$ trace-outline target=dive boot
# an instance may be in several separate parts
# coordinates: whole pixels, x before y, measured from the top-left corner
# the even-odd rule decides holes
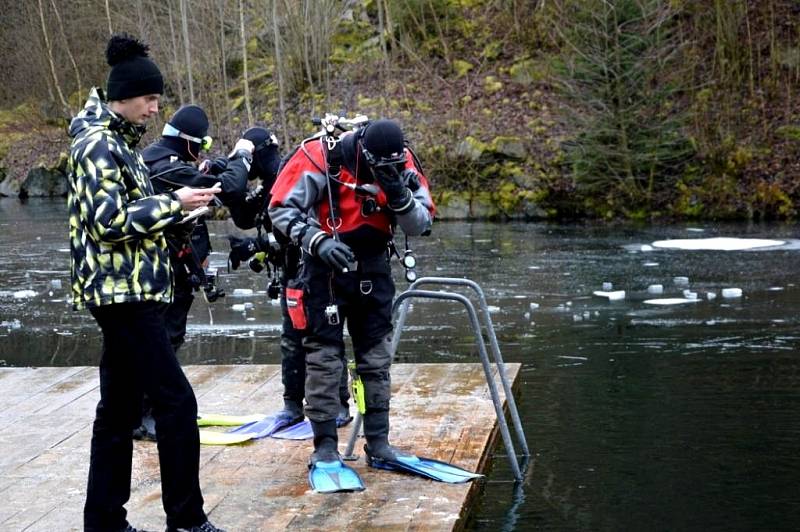
[[[315,450],[312,454],[309,461],[309,472],[308,477],[311,488],[319,493],[328,493],[358,491],[363,491],[365,487],[359,475],[355,470],[344,464],[338,452],[338,443],[335,419],[324,422],[311,422],[314,435],[314,444]]]

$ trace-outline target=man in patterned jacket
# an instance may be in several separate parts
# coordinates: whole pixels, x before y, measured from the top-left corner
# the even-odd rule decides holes
[[[125,34],[111,37],[105,54],[111,68],[107,82],[107,100],[99,89],[93,89],[82,112],[71,121],[70,134],[73,138],[68,165],[72,297],[75,310],[88,307],[103,333],[103,349],[100,365],[100,395],[93,430],[84,523],[86,531],[133,531],[126,519],[125,504],[129,498],[132,457],[132,431],[140,419],[143,392],[151,398],[157,428],[163,504],[167,515],[167,530],[216,531],[205,516],[199,482],[199,436],[196,423],[197,405],[194,393],[175,356],[163,323],[163,307],[171,301],[173,280],[163,229],[182,220],[186,212],[205,205],[221,190],[184,188],[155,196],[144,161],[135,148],[144,131],[144,123],[157,112],[163,81],[160,70],[147,55],[147,46]]]

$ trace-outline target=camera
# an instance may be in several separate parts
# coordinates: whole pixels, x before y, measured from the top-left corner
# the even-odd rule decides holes
[[[205,275],[205,282],[202,287],[205,293],[205,297],[209,303],[214,302],[225,295],[224,289],[216,286],[216,281],[217,277],[216,270],[206,270]]]
[[[330,325],[339,325],[339,319],[338,306],[334,304],[330,304],[325,309],[325,315]]]

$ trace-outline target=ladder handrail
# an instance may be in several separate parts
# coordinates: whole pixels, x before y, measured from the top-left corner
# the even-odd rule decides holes
[[[519,466],[511,437],[500,400],[498,390],[492,374],[490,361],[484,344],[476,311],[470,300],[463,295],[450,292],[438,292],[422,290],[410,289],[397,296],[392,307],[392,315],[396,311],[399,305],[408,299],[415,297],[448,300],[460,302],[466,307],[471,326],[475,335],[475,339],[481,361],[494,406],[504,444],[506,448],[513,475],[516,480],[521,481],[523,477]],[[345,457],[351,457],[362,421],[360,413],[359,412],[353,422],[353,426],[347,448],[345,452]],[[403,324],[399,317],[392,343],[391,356],[394,357],[396,346],[395,339],[399,344],[399,337]],[[504,368],[498,365],[501,381],[505,380]]]
[[[416,280],[409,286],[409,290],[413,290],[423,284],[457,285],[466,286],[474,290],[477,294],[484,318],[484,324],[496,363],[501,372],[501,380],[516,434],[518,443],[521,447],[523,455],[527,457],[530,453],[512,390],[507,378],[507,374],[484,292],[478,284],[470,279],[462,278],[432,277],[423,277]],[[409,301],[404,301],[404,310],[408,307]],[[397,349],[394,343],[393,337],[393,349]]]

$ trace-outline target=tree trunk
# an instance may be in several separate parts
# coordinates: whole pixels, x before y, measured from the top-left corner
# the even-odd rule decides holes
[[[173,67],[176,75],[176,79],[178,86],[179,105],[183,105],[185,101],[183,82],[183,72],[180,66],[180,62],[178,56],[178,47],[172,12],[172,6],[170,1],[166,7],[169,22],[171,43],[172,43]]]
[[[185,59],[189,88],[189,100],[192,105],[195,102],[191,56],[190,51],[190,44],[188,26],[188,18],[186,6],[186,0],[179,0],[182,31]]]
[[[76,81],[78,88],[78,93],[81,97],[85,96],[83,92],[80,74],[75,58],[70,49],[66,34],[64,27],[63,21],[57,8],[55,0],[51,0],[51,5],[54,11],[58,23],[61,36],[64,42],[64,48],[72,65],[76,77]]]
[[[57,77],[54,58],[52,52],[52,48],[45,22],[42,0],[38,0],[38,11],[44,40],[51,74],[55,88],[64,111],[68,117],[70,113],[69,106],[64,96]]]
[[[108,25],[109,35],[112,35],[113,33],[111,18],[109,2],[109,0],[105,0],[104,3],[105,7],[106,17]]]
[[[225,22],[224,2],[220,1],[217,4],[219,12],[219,20],[220,24],[219,31],[221,56],[221,74],[224,94],[223,99],[225,112],[226,130],[230,130],[230,124],[228,123],[228,119],[230,111],[229,90],[227,77],[225,31]]]
[[[286,111],[284,95],[284,83],[282,71],[282,66],[283,60],[280,43],[281,37],[278,28],[278,11],[277,6],[278,0],[272,0],[272,19],[276,65],[276,70],[278,78],[279,92],[279,107],[281,119],[281,124],[284,146],[288,146],[289,142],[288,136],[286,116]]]
[[[248,70],[245,27],[244,20],[244,0],[239,0],[239,9],[240,25],[241,43],[243,59],[243,73],[244,95],[247,117],[249,127],[253,127],[253,119],[250,101]]]

